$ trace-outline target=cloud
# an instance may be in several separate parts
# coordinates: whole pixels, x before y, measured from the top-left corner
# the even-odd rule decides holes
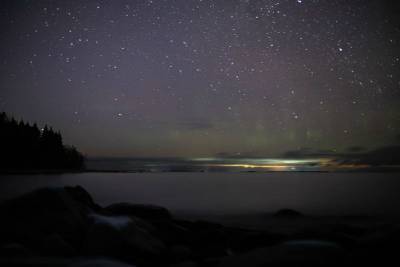
[[[283,156],[287,158],[302,158],[325,157],[331,158],[341,164],[365,164],[373,166],[381,166],[385,165],[389,166],[400,165],[400,145],[392,145],[378,148],[373,150],[365,151],[365,149],[361,147],[352,147],[347,150],[347,152],[324,151],[314,151],[310,149],[304,149],[286,152]]]

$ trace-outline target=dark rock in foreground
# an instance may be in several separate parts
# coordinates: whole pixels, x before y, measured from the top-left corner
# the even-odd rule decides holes
[[[95,221],[88,230],[84,243],[84,249],[83,253],[86,255],[105,256],[122,259],[128,261],[137,262],[141,263],[150,261],[154,263],[163,260],[166,252],[166,247],[162,241],[150,233],[132,218],[124,217],[111,217],[99,215],[95,215]]]
[[[88,193],[81,187],[43,188],[2,203],[0,205],[0,266],[187,266],[336,266],[388,262],[397,259],[398,241],[400,237],[399,226],[377,226],[371,230],[363,226],[351,225],[340,223],[321,224],[317,221],[302,230],[298,225],[309,219],[296,211],[287,209],[278,211],[275,215],[265,219],[298,226],[298,231],[291,234],[226,226],[205,221],[188,221],[174,218],[167,209],[158,206],[123,203],[114,204],[104,208],[96,204]]]
[[[121,215],[134,216],[146,219],[153,220],[170,220],[172,217],[169,211],[165,208],[153,205],[129,204],[131,203],[117,203],[109,206],[105,208],[105,211],[111,214],[116,216]]]
[[[82,241],[82,237],[86,232],[90,224],[87,214],[98,211],[101,209],[92,199],[90,195],[81,187],[76,187],[54,188],[47,188],[39,189],[15,199],[10,200],[0,205],[0,213],[7,215],[1,221],[0,233],[4,241],[21,243],[36,250],[40,250],[42,245],[46,246],[50,239],[59,246],[71,246],[75,248],[79,248]]]
[[[280,242],[282,237],[259,232],[225,227],[219,224],[202,221],[194,222],[174,219],[167,209],[159,206],[123,203],[114,204],[104,208],[96,204],[88,193],[81,186],[58,188],[42,188],[5,202],[0,205],[1,214],[6,215],[1,221],[0,236],[0,259],[30,258],[34,261],[38,257],[66,258],[87,257],[106,257],[116,259],[139,266],[163,266],[175,264],[181,262],[214,262],[218,258],[227,256],[233,253],[249,250],[260,245],[264,246]]]

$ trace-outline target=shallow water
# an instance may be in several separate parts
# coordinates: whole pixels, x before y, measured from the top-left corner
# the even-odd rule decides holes
[[[273,172],[269,173],[91,173],[35,175],[1,175],[0,180],[0,191],[1,199],[6,199],[42,186],[80,185],[87,189],[95,201],[103,205],[122,201],[126,202],[154,204],[164,206],[175,212],[184,212],[218,214],[232,214],[260,212],[271,212],[283,208],[290,208],[311,214],[338,215],[400,215],[400,181],[398,173],[326,173],[304,172]]]

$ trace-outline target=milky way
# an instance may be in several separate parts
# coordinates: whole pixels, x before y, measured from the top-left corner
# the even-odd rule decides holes
[[[200,1],[189,0],[117,1],[14,1],[0,1],[1,36],[0,67],[1,71],[0,108],[16,117],[43,125],[47,123],[62,131],[66,143],[73,144],[89,156],[136,156],[141,157],[238,155],[251,156],[279,156],[287,151],[304,149],[344,151],[350,147],[363,147],[370,149],[398,142],[400,131],[400,23],[398,17],[399,4],[394,1],[242,0]]]

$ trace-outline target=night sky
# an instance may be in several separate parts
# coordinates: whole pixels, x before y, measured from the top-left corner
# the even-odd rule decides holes
[[[19,119],[35,122],[42,126],[46,123],[61,131],[66,143],[74,145],[88,156],[181,157],[205,157],[218,155],[279,156],[287,151],[304,149],[344,151],[351,147],[377,148],[398,142],[400,131],[400,34],[399,4],[395,1],[285,0],[218,0],[88,1],[23,1],[12,0],[0,2],[1,43],[0,56],[0,109]]]

